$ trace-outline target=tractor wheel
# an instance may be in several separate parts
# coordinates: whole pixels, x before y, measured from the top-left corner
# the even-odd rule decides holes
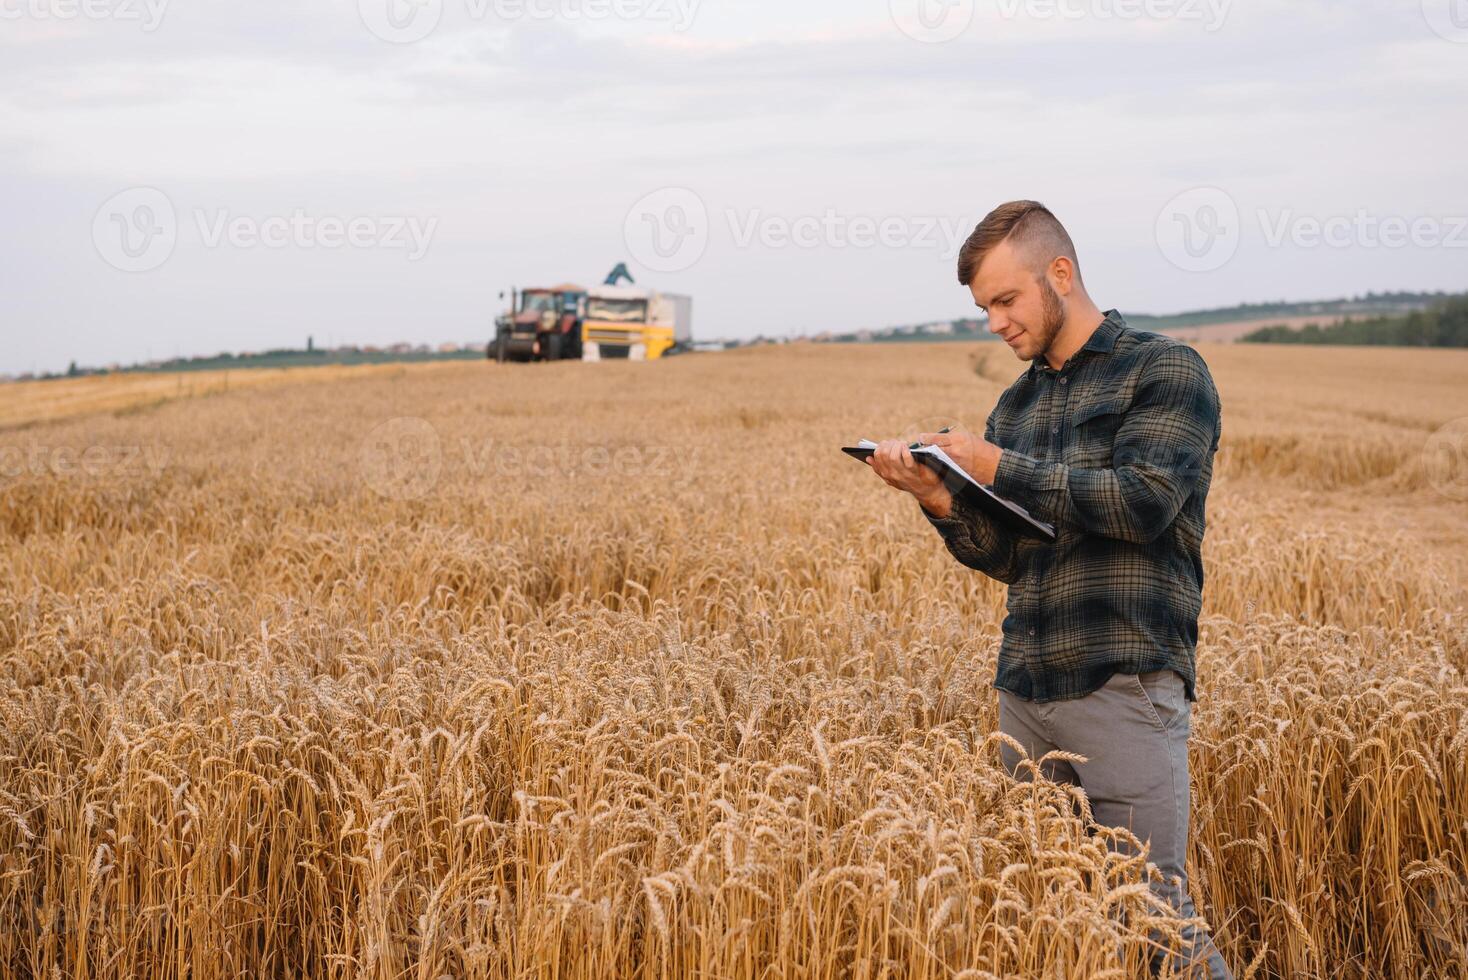
[[[559,360],[562,356],[563,338],[559,333],[551,333],[543,336],[541,344],[541,355],[544,360],[549,361]]]
[[[499,363],[505,363],[509,358],[509,337],[507,333],[502,332],[497,335],[493,348],[493,355],[495,360]]]

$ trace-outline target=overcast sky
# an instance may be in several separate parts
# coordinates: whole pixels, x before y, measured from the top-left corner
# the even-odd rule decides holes
[[[0,373],[280,346],[487,340],[501,289],[569,280],[592,284],[625,259],[640,282],[694,295],[695,337],[781,335],[927,321],[975,312],[953,272],[957,244],[992,205],[1021,196],[1045,201],[1071,229],[1093,299],[1124,312],[1168,312],[1247,301],[1332,297],[1374,290],[1468,289],[1468,111],[1468,0],[363,0],[0,0]]]

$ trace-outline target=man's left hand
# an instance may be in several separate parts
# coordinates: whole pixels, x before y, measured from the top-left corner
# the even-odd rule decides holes
[[[943,433],[921,433],[918,438],[923,444],[938,446],[960,467],[978,482],[987,485],[993,485],[1002,449],[978,436],[960,430]]]

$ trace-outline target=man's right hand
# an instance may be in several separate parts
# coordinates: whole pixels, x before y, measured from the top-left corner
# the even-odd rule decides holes
[[[951,509],[951,495],[937,472],[914,459],[907,443],[899,438],[881,442],[867,461],[880,477],[892,487],[912,494],[922,507],[934,516],[941,518],[948,516]]]

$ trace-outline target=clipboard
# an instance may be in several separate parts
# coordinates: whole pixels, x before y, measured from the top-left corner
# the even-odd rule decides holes
[[[1051,542],[1056,541],[1056,532],[1052,524],[1039,520],[1018,504],[997,494],[989,487],[977,481],[954,462],[939,446],[914,444],[908,447],[914,459],[936,471],[943,479],[943,483],[955,497],[960,496],[1006,528],[1025,536]],[[855,447],[841,447],[843,452],[859,460],[867,460],[874,452],[878,444],[863,438]]]

